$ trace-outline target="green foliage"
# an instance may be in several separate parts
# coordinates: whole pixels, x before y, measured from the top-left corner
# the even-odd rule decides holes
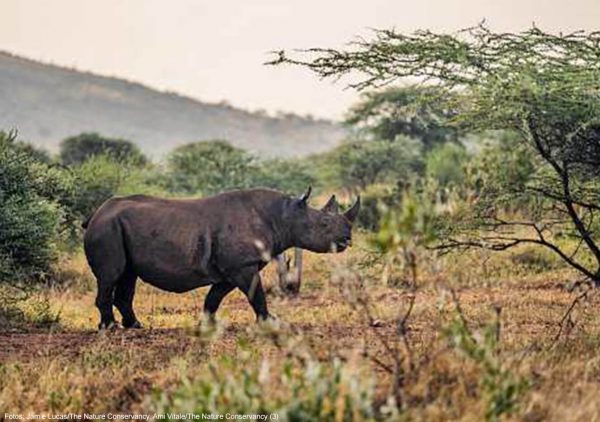
[[[313,175],[309,166],[306,161],[290,159],[286,160],[280,159],[270,159],[258,163],[257,170],[254,175],[249,175],[252,179],[252,186],[259,187],[265,187],[279,190],[286,193],[295,194],[304,191],[308,185],[314,186],[319,182]]]
[[[444,188],[448,187],[459,186],[464,182],[465,176],[465,169],[469,157],[463,146],[455,143],[446,143],[432,149],[425,157],[425,175],[429,178],[436,180],[440,187]]]
[[[56,257],[59,228],[58,224],[59,218],[59,210],[56,205],[35,195],[25,193],[19,196],[12,196],[3,200],[3,205],[0,211],[0,221],[2,221],[2,233],[0,241],[0,249],[4,266],[0,269],[0,278],[5,281],[20,277],[31,278],[39,278],[45,274]]]
[[[345,120],[346,124],[356,128],[373,140],[384,140],[393,141],[399,136],[406,136],[420,140],[425,150],[429,150],[437,145],[452,141],[457,141],[459,133],[457,129],[445,123],[451,115],[450,111],[444,108],[440,101],[432,101],[441,94],[435,89],[430,87],[394,87],[368,92],[362,95],[360,102],[351,108]],[[422,101],[426,96],[431,101]]]
[[[397,194],[397,190],[388,185],[375,184],[367,187],[361,194],[361,208],[357,220],[359,227],[372,231],[379,229],[379,223],[382,217],[382,212],[397,204],[400,199]]]
[[[0,286],[0,326],[15,328],[29,328],[33,327],[42,328],[50,328],[59,324],[60,318],[60,312],[55,311],[46,295],[33,294],[36,289],[30,287],[25,289],[24,288],[6,284]]]
[[[153,405],[155,411],[163,414],[192,412],[196,414],[259,414],[264,415],[277,414],[279,419],[285,421],[337,421],[341,420],[370,421],[375,420],[372,385],[338,360],[323,363],[310,359],[300,366],[291,359],[287,359],[280,370],[271,372],[268,361],[263,361],[260,367],[238,359],[221,359],[220,363],[209,363],[209,370],[199,378],[185,381],[171,392],[154,392]],[[278,386],[275,394],[265,394],[264,390],[274,391],[273,385]]]
[[[429,193],[419,192],[415,187],[404,191],[398,206],[386,209],[381,219],[379,230],[371,237],[371,242],[380,252],[395,254],[401,250],[412,249],[426,245],[435,239],[436,235],[434,228],[436,210]]]
[[[307,60],[290,58],[281,51],[271,64],[290,63],[299,64],[324,77],[339,77],[352,73],[361,75],[352,86],[363,89],[399,82],[403,77],[426,82],[435,86],[444,108],[452,110],[451,123],[466,131],[483,131],[498,130],[519,133],[520,145],[530,151],[533,157],[534,175],[526,185],[519,199],[535,205],[527,218],[507,219],[495,198],[504,202],[515,190],[513,185],[507,193],[485,197],[471,211],[469,232],[457,233],[447,240],[446,247],[483,247],[500,251],[525,242],[545,246],[597,285],[600,284],[600,225],[592,224],[600,202],[600,142],[600,33],[581,31],[557,35],[545,32],[535,27],[519,33],[494,33],[482,24],[454,34],[442,34],[425,31],[404,34],[391,30],[377,31],[375,39],[355,42],[345,51],[330,49],[311,49]],[[565,235],[581,241],[582,248],[566,249],[554,240]],[[465,216],[461,215],[461,227],[465,227]],[[525,233],[515,230],[516,226],[522,228]]]
[[[382,141],[358,141],[346,142],[324,156],[322,165],[326,166],[333,183],[338,187],[351,191],[363,191],[367,186],[377,183],[395,183],[399,180],[407,181],[422,170],[421,147],[418,141],[404,137],[399,137],[394,142]]]
[[[71,170],[74,180],[74,190],[72,195],[64,200],[74,220],[81,221],[89,217],[106,200],[116,195],[139,194],[164,194],[159,185],[159,181],[154,169],[150,166],[140,167],[127,161],[116,160],[110,155],[97,155],[89,158],[78,166],[74,166]]]
[[[430,192],[435,192],[435,186],[426,184],[412,186],[403,190],[397,203],[390,207],[380,206],[381,217],[377,229],[369,238],[369,242],[384,261],[382,279],[387,284],[408,284],[414,287],[417,279],[418,258],[425,247],[437,239],[436,221],[439,216],[439,212]],[[399,279],[395,274],[400,270]]]
[[[517,209],[524,210],[530,198],[527,192],[528,187],[533,180],[536,172],[536,165],[535,156],[516,134],[504,133],[486,144],[474,158],[471,163],[469,184],[486,203],[505,209]]]
[[[91,215],[104,201],[115,195],[126,176],[129,171],[127,167],[122,165],[108,156],[104,155],[96,155],[86,160],[81,164],[73,169],[75,181],[75,187],[74,194],[71,199],[70,208],[73,214],[79,219],[84,219]]]
[[[101,155],[108,155],[119,161],[127,162],[131,165],[143,165],[147,163],[147,159],[135,144],[130,141],[104,137],[96,133],[82,133],[82,134],[64,139],[61,143],[60,148],[60,160],[65,165],[76,165],[84,162],[91,157]]]
[[[36,161],[46,164],[52,164],[52,159],[49,153],[45,149],[38,148],[31,144],[26,142],[18,141],[14,143],[14,147],[19,150],[28,155]]]
[[[60,240],[59,224],[62,220],[63,214],[58,202],[64,196],[69,194],[70,190],[69,180],[59,171],[37,160],[20,146],[15,146],[14,136],[0,131],[0,202],[2,206],[0,210],[0,281],[23,281],[39,279],[47,272],[56,257],[57,245]]]
[[[445,330],[452,346],[463,355],[477,364],[481,372],[480,384],[487,403],[485,416],[487,420],[497,420],[503,415],[510,415],[517,409],[519,397],[527,390],[529,383],[527,379],[514,375],[510,370],[506,368],[506,364],[501,360],[498,348],[500,324],[499,319],[485,326],[480,335],[476,335],[470,331],[463,317],[459,315]]]
[[[249,153],[241,149],[237,148],[222,140],[215,140],[188,144],[177,148],[171,152],[168,158],[168,185],[170,190],[177,193],[212,195],[228,189],[251,187],[253,178],[257,170],[255,160]]]

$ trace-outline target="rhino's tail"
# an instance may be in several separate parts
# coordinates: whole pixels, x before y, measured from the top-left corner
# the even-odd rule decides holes
[[[87,229],[88,226],[91,219],[92,219],[93,213],[87,217],[81,224],[81,226],[83,229]]]

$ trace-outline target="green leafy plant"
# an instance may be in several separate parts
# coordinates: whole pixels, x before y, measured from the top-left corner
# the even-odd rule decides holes
[[[268,159],[257,162],[257,171],[248,175],[251,180],[252,186],[259,187],[265,187],[275,189],[292,194],[296,194],[305,190],[307,186],[316,186],[319,182],[314,176],[311,168],[305,160],[291,159]]]
[[[148,160],[134,143],[130,141],[121,139],[109,138],[96,133],[82,133],[82,134],[64,139],[60,145],[60,161],[65,165],[74,165],[81,164],[90,158],[96,156],[103,155],[112,157],[114,160],[126,162],[130,165],[143,165],[147,164]]]
[[[215,140],[188,144],[177,148],[171,152],[168,158],[168,186],[171,191],[187,194],[196,194],[211,195],[229,189],[249,187],[257,170],[254,157],[244,150],[237,148],[222,140]]]
[[[209,364],[208,371],[200,377],[193,379],[185,379],[173,392],[155,391],[152,397],[152,409],[163,414],[190,412],[197,414],[277,414],[279,420],[299,422],[309,420],[335,421],[342,420],[367,421],[374,420],[373,392],[372,385],[347,365],[335,360],[328,362],[320,362],[311,359],[301,363],[294,359],[287,359],[281,364],[281,368],[272,368],[266,359],[257,365],[245,359],[224,359]],[[273,390],[273,385],[277,385],[277,390]],[[271,393],[266,395],[267,387]]]
[[[446,143],[432,149],[425,157],[425,175],[429,178],[435,180],[441,188],[461,186],[465,180],[466,168],[469,158],[465,149],[462,145],[455,143]]]
[[[475,363],[481,372],[479,383],[486,400],[486,406],[485,415],[487,420],[496,420],[503,415],[510,415],[517,409],[519,400],[522,395],[529,387],[529,383],[527,379],[514,374],[502,360],[498,351],[500,332],[500,310],[497,309],[496,318],[493,322],[489,323],[479,332],[475,333],[470,330],[458,304],[458,315],[445,330],[446,335],[451,345],[461,354]]]
[[[95,210],[104,202],[113,196],[131,194],[165,194],[160,185],[162,180],[151,165],[141,167],[126,161],[120,161],[109,155],[95,155],[78,165],[71,167],[70,171],[74,188],[72,194],[63,198],[62,201],[68,210],[72,224],[71,228],[75,228],[92,215]]]
[[[364,190],[370,185],[377,183],[395,183],[399,180],[408,180],[422,171],[423,165],[420,144],[417,140],[405,137],[399,137],[393,142],[377,140],[369,141],[350,141],[343,144],[323,156],[321,166],[326,167],[333,185],[351,192],[359,192]]]
[[[0,282],[41,280],[57,257],[58,245],[61,239],[60,223],[64,216],[64,211],[59,202],[62,197],[69,194],[71,190],[70,180],[61,172],[45,163],[38,161],[31,155],[15,144],[16,134],[0,133],[0,209]]]

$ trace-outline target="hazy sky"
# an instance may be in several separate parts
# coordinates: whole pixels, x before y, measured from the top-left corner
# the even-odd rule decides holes
[[[356,93],[317,79],[304,70],[287,67],[274,68],[263,66],[270,50],[320,46],[338,47],[358,34],[367,35],[370,28],[395,28],[402,31],[424,28],[451,31],[475,24],[485,17],[493,30],[516,30],[528,27],[533,21],[545,30],[568,31],[577,29],[600,30],[600,0],[415,0],[411,1],[375,0],[119,0],[0,0],[0,49],[44,61],[138,81],[157,88],[176,91],[202,100],[214,102],[226,100],[234,105],[251,109],[282,110],[338,118],[356,97]]]

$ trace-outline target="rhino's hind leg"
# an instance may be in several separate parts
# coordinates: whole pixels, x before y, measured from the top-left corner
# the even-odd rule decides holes
[[[224,297],[237,287],[232,284],[225,282],[220,282],[212,285],[205,299],[204,306],[204,313],[207,315],[211,322],[214,322],[214,316],[218,309]]]
[[[117,284],[127,269],[127,259],[120,227],[114,220],[113,223],[101,225],[95,230],[89,228],[84,239],[84,248],[89,265],[97,280],[97,295],[95,303],[100,313],[101,320],[99,325],[99,329],[106,329],[116,326],[113,310],[114,297]]]
[[[95,303],[100,313],[101,321],[98,327],[100,330],[112,328],[116,326],[116,323],[113,312],[113,296],[115,288],[115,281],[108,279],[104,279],[98,278],[97,282],[98,286],[98,290]]]
[[[136,318],[133,308],[133,302],[137,277],[136,274],[130,271],[126,271],[120,278],[117,283],[114,295],[114,305],[116,306],[123,318],[122,323],[123,327],[128,328],[142,328],[142,326]]]

